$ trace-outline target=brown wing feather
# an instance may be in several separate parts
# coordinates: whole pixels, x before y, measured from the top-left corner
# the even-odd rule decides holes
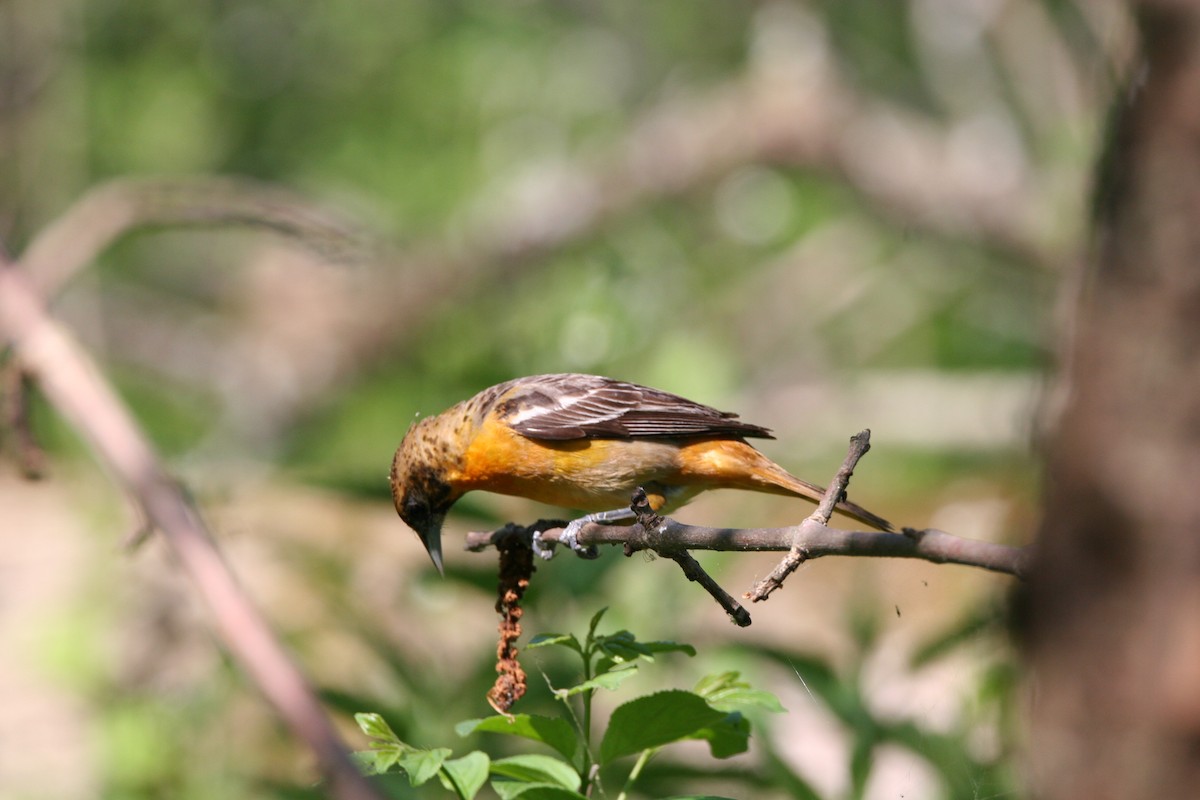
[[[769,429],[738,420],[736,414],[721,411],[660,390],[598,376],[575,374],[553,374],[520,379],[496,388],[497,411],[508,425],[527,438],[558,441],[583,438],[682,438],[712,436],[732,436],[754,438],[772,438]]]

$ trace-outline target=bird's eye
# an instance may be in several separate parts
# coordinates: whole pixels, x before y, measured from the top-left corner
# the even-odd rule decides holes
[[[423,513],[426,509],[426,503],[421,499],[414,496],[410,496],[404,500],[404,508],[406,513],[413,516]]]

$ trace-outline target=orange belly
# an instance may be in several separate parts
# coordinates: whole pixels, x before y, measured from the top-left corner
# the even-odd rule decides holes
[[[503,424],[489,419],[481,425],[466,453],[461,470],[451,480],[460,491],[483,490],[529,498],[544,503],[588,512],[627,507],[632,492],[638,485],[645,489],[655,510],[678,508],[704,489],[725,487],[780,492],[784,472],[748,444],[736,439],[665,440],[661,439],[578,439],[558,442],[527,439]]]
[[[702,489],[679,486],[678,445],[659,440],[582,439],[557,442],[527,439],[501,423],[487,422],[479,430],[466,454],[462,469],[452,483],[463,491],[479,489],[529,498],[544,503],[587,512],[608,510],[628,506],[632,490],[639,486],[645,488],[655,508],[663,507],[670,500],[673,505],[680,505]]]

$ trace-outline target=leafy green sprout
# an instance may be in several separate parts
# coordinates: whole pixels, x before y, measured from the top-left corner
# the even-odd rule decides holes
[[[437,777],[446,789],[464,800],[471,800],[487,782],[502,800],[557,800],[590,797],[593,790],[607,797],[598,776],[601,768],[625,758],[637,756],[616,800],[626,800],[647,762],[666,745],[687,740],[705,740],[714,758],[727,758],[747,750],[751,724],[741,713],[748,708],[784,711],[776,696],[751,688],[734,671],[703,677],[692,691],[667,690],[635,698],[614,709],[597,749],[592,738],[592,701],[597,690],[614,690],[635,673],[642,662],[654,662],[657,655],[667,653],[696,654],[690,645],[666,641],[641,642],[627,629],[611,634],[596,633],[604,613],[604,608],[592,617],[582,643],[574,634],[546,634],[535,637],[527,648],[562,647],[577,655],[582,663],[582,680],[573,686],[551,689],[555,698],[563,703],[564,715],[556,717],[523,714],[467,720],[455,727],[460,736],[486,732],[519,737],[548,746],[555,754],[527,754],[493,760],[480,750],[455,759],[450,748],[421,749],[401,741],[378,713],[358,713],[355,720],[370,739],[370,750],[355,754],[361,766],[369,775],[402,771],[414,787]]]

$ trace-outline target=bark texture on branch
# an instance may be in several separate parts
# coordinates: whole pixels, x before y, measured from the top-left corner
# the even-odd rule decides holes
[[[0,345],[11,344],[17,358],[48,400],[89,445],[98,459],[139,506],[147,523],[161,532],[208,607],[215,627],[233,657],[296,736],[310,747],[326,780],[325,791],[337,800],[379,800],[383,796],[360,774],[316,694],[225,563],[200,514],[180,485],[167,473],[150,442],[109,383],[76,340],[52,318],[23,269],[10,263],[0,248]]]
[[[1142,56],[1117,115],[1097,192],[1095,246],[1080,291],[1048,442],[1046,508],[1025,605],[1024,628],[1033,687],[1031,760],[1034,795],[1048,800],[1195,797],[1200,783],[1200,569],[1200,6],[1156,1],[1138,6]]]

